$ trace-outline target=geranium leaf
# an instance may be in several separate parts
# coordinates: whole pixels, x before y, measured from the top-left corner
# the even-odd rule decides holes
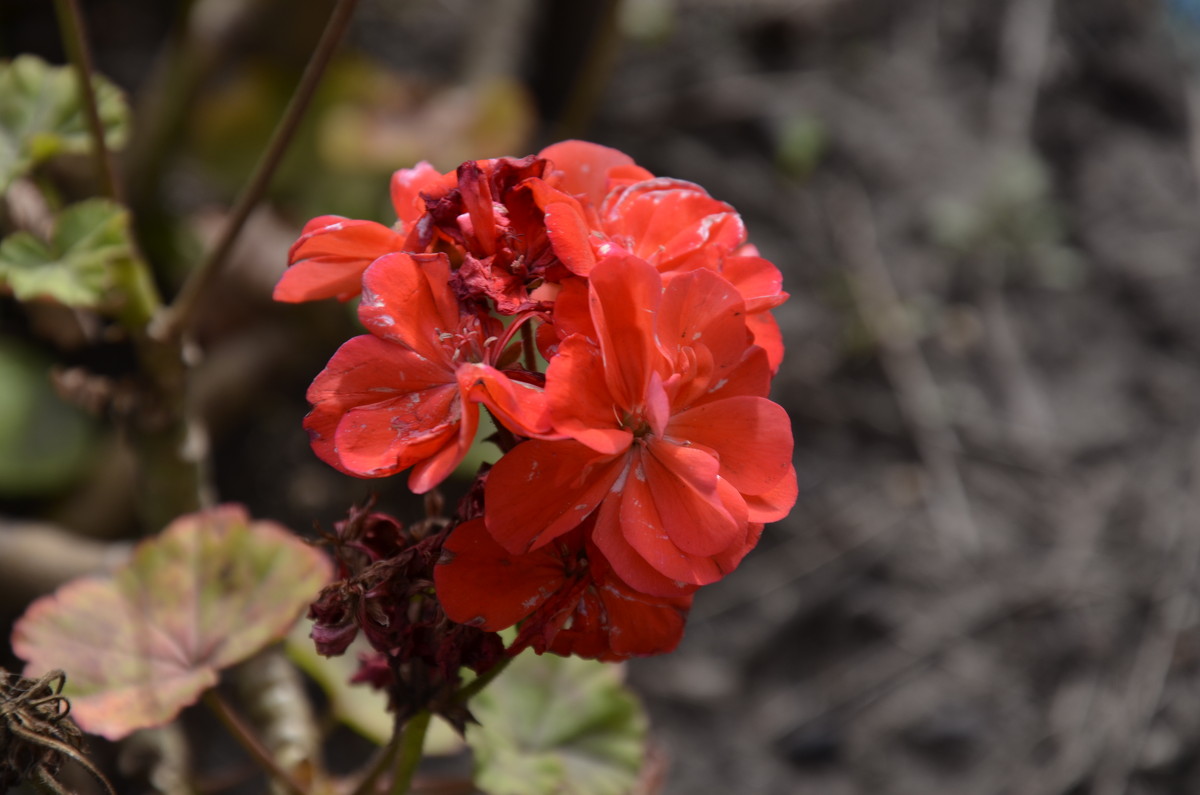
[[[501,677],[472,700],[469,707],[481,725],[468,727],[467,739],[476,756],[477,784],[490,795],[623,795],[632,789],[643,761],[647,721],[635,696],[623,685],[620,666],[579,659],[526,653],[517,657]]]
[[[61,667],[69,675],[65,692],[72,701],[72,716],[83,729],[116,740],[140,728],[166,724],[216,682],[219,671],[246,659],[282,637],[332,573],[327,558],[277,523],[251,520],[240,506],[225,506],[179,518],[156,537],[139,544],[129,562],[111,576],[80,579],[33,603],[13,629],[13,648],[33,673]]]
[[[18,231],[0,241],[0,284],[7,283],[18,300],[48,298],[70,306],[96,308],[104,302],[133,257],[133,250],[130,241],[128,212],[118,205],[105,199],[90,199],[66,208],[57,219],[49,242],[45,242],[25,231]]]
[[[6,190],[11,181],[21,176],[38,164],[60,153],[84,153],[90,150],[91,142],[76,77],[72,69],[66,66],[55,67],[32,55],[22,55],[5,64],[0,64],[0,194]],[[98,110],[108,147],[114,149],[124,145],[129,130],[129,111],[122,92],[108,80],[95,74],[92,79]]]

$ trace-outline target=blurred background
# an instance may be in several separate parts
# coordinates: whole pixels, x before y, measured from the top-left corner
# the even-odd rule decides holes
[[[670,793],[1103,795],[1200,792],[1200,616],[1196,604],[1200,542],[1200,2],[1167,0],[362,0],[353,27],[288,158],[201,321],[195,399],[209,426],[218,496],[301,531],[331,523],[372,491],[397,512],[409,509],[401,479],[366,482],[344,478],[312,457],[301,424],[304,388],[355,326],[348,306],[273,306],[268,296],[302,223],[330,212],[391,223],[387,176],[424,158],[445,171],[465,159],[526,154],[567,136],[619,147],[656,174],[695,181],[742,212],[754,243],[783,270],[791,300],[776,312],[789,351],[773,393],[793,416],[801,497],[790,518],[770,528],[738,571],[698,596],[685,641],[674,655],[632,662],[629,677],[648,706]],[[137,123],[122,161],[141,242],[168,296],[211,239],[261,151],[329,14],[328,0],[85,0],[98,69],[129,92]],[[127,346],[83,313],[0,298],[0,635],[33,597],[104,558],[108,545],[159,529],[141,508],[131,452],[105,418],[135,366]],[[43,0],[1,0],[0,58],[30,51],[63,63],[52,7]],[[68,198],[94,192],[87,162],[65,161],[48,173]],[[0,667],[18,665],[0,644]]]

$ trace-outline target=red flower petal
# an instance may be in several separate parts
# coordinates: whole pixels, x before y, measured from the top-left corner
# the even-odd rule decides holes
[[[614,577],[599,587],[599,596],[605,610],[609,644],[613,654],[619,658],[667,653],[675,649],[682,638],[686,617],[692,601],[691,595],[668,598],[656,598],[633,591]]]
[[[792,471],[793,442],[790,420],[782,407],[764,398],[749,396],[739,396],[705,403],[675,415],[671,418],[667,432],[668,438],[699,444],[716,452],[720,460],[720,474],[744,494],[760,494],[769,491]]]
[[[572,273],[582,276],[587,276],[595,265],[596,259],[592,246],[592,231],[588,226],[583,215],[578,209],[563,202],[555,202],[545,208],[544,223],[555,254]]]
[[[435,197],[444,196],[454,185],[456,180],[454,172],[444,175],[439,172],[427,162],[421,161],[415,167],[408,169],[400,169],[393,173],[390,185],[391,200],[401,227],[401,233],[407,234],[413,226],[426,212],[426,202],[423,194]]]
[[[730,495],[720,493],[718,475],[720,464],[709,452],[655,439],[646,446],[644,455],[640,456],[645,490],[656,506],[659,522],[657,533],[665,533],[676,547],[687,555],[705,557],[720,553],[739,541],[744,535],[745,519],[732,514],[727,505]],[[639,548],[639,539],[654,531],[627,526],[623,528],[630,543]],[[631,478],[638,479],[639,469],[635,466]],[[639,499],[635,491],[630,491],[628,499]]]
[[[745,301],[747,312],[756,313],[773,308],[783,303],[790,296],[782,290],[782,276],[778,268],[767,260],[757,256],[731,256],[724,259],[721,268],[721,274],[735,286]]]
[[[797,499],[798,491],[796,474],[794,468],[790,468],[787,475],[777,484],[768,491],[761,494],[743,495],[749,512],[749,518],[751,522],[772,522],[781,520],[789,514]]]
[[[606,385],[600,350],[579,335],[573,335],[561,343],[547,370],[547,398],[551,420],[557,431],[573,438],[600,453],[617,454],[627,449],[633,437],[631,432],[620,427],[620,418],[614,414],[614,401]]]
[[[403,237],[387,227],[370,221],[348,219],[337,216],[321,216],[310,220],[289,252],[289,266],[274,289],[274,300],[286,302],[300,302],[335,297],[345,300],[357,295],[361,288],[361,278],[364,271],[376,258],[403,248]]]
[[[537,548],[578,525],[592,512],[608,492],[626,462],[626,457],[600,454],[575,441],[544,441],[535,439],[521,443],[503,456],[489,472],[485,490],[486,517],[488,530],[504,548],[515,553]]]
[[[711,197],[699,186],[680,180],[658,178],[627,186],[608,195],[600,212],[604,230],[616,244],[660,267],[677,267],[679,258],[713,247],[720,254],[734,251],[745,239],[745,229],[732,207]]]
[[[599,339],[605,377],[616,405],[627,411],[640,410],[649,383],[650,375],[660,364],[661,356],[657,348],[655,320],[662,294],[662,281],[656,270],[643,260],[627,255],[615,255],[600,261],[590,275],[589,306]]]
[[[777,373],[781,364],[784,352],[784,347],[781,333],[777,322],[770,312],[763,312],[747,316],[747,326],[753,334],[754,343],[766,351],[770,368],[772,374]]]
[[[661,548],[649,559],[627,539],[623,531],[626,495],[615,495],[602,503],[597,514],[592,540],[610,563],[616,576],[638,592],[659,596],[676,596],[693,591],[698,586],[719,580],[726,572],[711,559],[686,556],[665,537],[656,539]],[[673,563],[664,567],[672,570],[670,574],[657,567],[665,558],[671,558]],[[655,510],[651,503],[649,509],[652,514]],[[651,524],[658,526],[657,518]],[[676,576],[681,571],[684,577]]]
[[[378,336],[401,344],[430,360],[442,361],[449,367],[449,354],[439,336],[458,332],[461,322],[458,302],[449,285],[450,267],[446,254],[416,255],[397,253],[379,259],[363,274],[363,296],[359,308],[359,316],[364,325]]]
[[[496,631],[512,626],[526,617],[566,584],[561,557],[552,545],[524,555],[512,555],[495,542],[480,518],[458,525],[445,542],[441,559],[435,569],[437,596],[447,616],[453,621]]]
[[[495,418],[508,429],[521,436],[543,438],[562,438],[552,434],[545,394],[541,389],[530,384],[512,380],[501,371],[488,365],[468,363],[459,366],[457,372],[458,383],[464,398],[488,406]]]
[[[429,389],[411,392],[399,398],[349,409],[338,424],[336,432],[336,451],[340,462],[347,470],[366,477],[381,477],[393,474],[430,458],[446,447],[457,448],[462,408],[456,385],[443,385]]]
[[[404,348],[368,335],[353,338],[342,345],[309,388],[307,398],[314,408],[305,419],[304,426],[309,432],[313,449],[321,459],[341,470],[361,475],[365,473],[346,467],[338,453],[337,429],[347,411],[366,406],[396,406],[398,410],[410,410],[420,403],[422,393],[444,387],[452,376],[440,363],[429,361]],[[375,462],[367,466],[372,472],[378,468]]]
[[[632,166],[638,175],[644,172],[649,178],[649,173],[635,166],[633,159],[618,150],[585,141],[567,140],[546,147],[537,156],[551,161],[552,179],[556,187],[570,194],[585,196],[597,208],[609,190],[609,172],[614,169],[627,169]],[[622,175],[628,178],[629,172],[623,170]]]

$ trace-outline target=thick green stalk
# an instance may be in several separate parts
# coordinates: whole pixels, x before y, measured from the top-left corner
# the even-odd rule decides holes
[[[422,757],[425,736],[431,719],[431,713],[427,710],[423,710],[411,718],[403,728],[390,791],[391,795],[405,795],[409,792],[413,777]]]

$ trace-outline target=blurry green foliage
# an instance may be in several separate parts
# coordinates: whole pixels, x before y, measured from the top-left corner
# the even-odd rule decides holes
[[[28,347],[7,338],[0,338],[0,495],[8,497],[30,497],[55,492],[69,485],[86,470],[92,458],[96,433],[89,418],[56,396],[48,377],[50,362]]]
[[[798,178],[806,178],[814,169],[828,150],[829,136],[826,127],[818,118],[806,115],[796,115],[786,120],[780,132],[776,153],[776,160],[780,169],[789,175]]]
[[[66,208],[56,219],[49,241],[44,241],[27,231],[17,231],[0,241],[0,286],[6,285],[18,300],[48,299],[73,307],[135,312],[138,316],[130,319],[136,324],[149,318],[144,290],[153,289],[142,284],[142,269],[135,264],[135,255],[129,231],[129,214],[124,208],[106,199],[89,199]],[[124,302],[120,307],[113,304],[114,295]]]
[[[636,698],[623,684],[621,667],[587,660],[526,652],[515,659],[501,676],[471,701],[471,710],[481,725],[468,727],[467,739],[476,756],[478,786],[491,795],[624,795],[632,790],[643,762],[647,720]]]
[[[52,66],[32,55],[22,55],[0,66],[0,194],[15,180],[37,165],[59,154],[90,152],[91,141],[75,74],[71,68]],[[106,144],[113,149],[123,146],[129,132],[129,111],[122,92],[108,80],[98,75],[93,77],[99,115],[106,133]]]
[[[1080,261],[1064,243],[1066,231],[1062,214],[1051,191],[1052,182],[1043,162],[1032,154],[1010,153],[996,160],[979,194],[967,199],[942,200],[933,207],[931,214],[932,234],[938,243],[963,256],[989,256],[1021,266],[1045,286],[1066,288],[1076,285],[1083,277]]]

